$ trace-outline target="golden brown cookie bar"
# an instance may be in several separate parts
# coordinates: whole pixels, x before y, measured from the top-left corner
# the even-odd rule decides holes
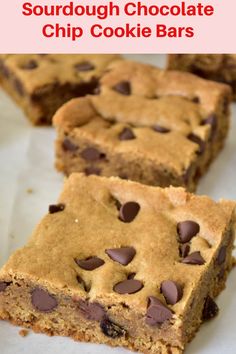
[[[236,54],[172,54],[174,55],[169,55],[168,64],[169,69],[179,70],[191,72],[204,78],[221,82],[228,84],[232,87],[234,95],[234,99],[236,99]]]
[[[106,69],[108,64],[121,57],[117,55],[89,55],[85,54],[71,55],[56,55],[52,54],[30,55],[0,55],[0,84],[24,111],[33,124],[37,125],[46,124],[51,124],[52,117],[56,110],[65,102],[74,97],[79,97],[88,94],[93,94],[98,85],[99,78]]]
[[[39,225],[26,246],[14,254],[0,272],[0,317],[16,324],[31,328],[36,331],[54,335],[70,336],[76,340],[104,343],[114,346],[123,346],[143,353],[173,354],[182,353],[186,344],[190,341],[202,322],[215,316],[219,310],[213,299],[224,288],[227,275],[232,265],[232,250],[234,238],[235,203],[222,200],[218,203],[205,196],[192,195],[181,188],[172,187],[165,189],[147,186],[113,177],[109,179],[96,176],[87,177],[82,174],[72,174],[67,181],[58,203],[49,207],[49,212]]]
[[[73,172],[84,172],[88,175],[92,173],[107,176],[116,176],[137,181],[146,184],[164,186],[185,186],[190,190],[194,190],[201,175],[205,173],[208,166],[222,148],[228,130],[229,114],[230,88],[225,85],[207,81],[187,73],[164,71],[152,66],[128,61],[117,61],[110,65],[107,72],[100,81],[100,94],[80,99],[75,99],[66,104],[55,114],[54,121],[58,135],[56,146],[56,167],[67,175]]]

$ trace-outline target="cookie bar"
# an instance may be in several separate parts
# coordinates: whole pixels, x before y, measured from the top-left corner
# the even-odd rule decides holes
[[[182,353],[186,344],[194,335],[202,321],[215,316],[219,310],[213,299],[224,287],[227,274],[233,264],[231,255],[234,239],[235,203],[223,200],[217,203],[205,196],[192,195],[181,188],[163,188],[147,186],[117,178],[105,178],[74,173],[66,181],[64,189],[57,204],[50,205],[48,214],[39,225],[27,245],[14,254],[0,272],[0,317],[15,324],[31,328],[37,332],[42,332],[52,335],[70,336],[76,340],[104,343],[114,346],[123,346],[143,353],[173,354]]]
[[[236,97],[236,54],[175,54],[169,55],[168,68],[170,69],[186,71],[191,72],[204,78],[221,82],[228,84],[232,87],[235,101]]]
[[[100,76],[106,69],[108,64],[120,57],[117,55],[85,55],[81,54],[75,55],[51,55],[42,54],[40,55],[0,55],[0,84],[24,111],[33,124],[37,125],[46,124],[51,124],[52,117],[56,110],[65,102],[74,97],[79,97],[88,94],[92,94],[97,87]]]
[[[92,173],[105,176],[117,176],[146,184],[163,186],[186,186],[190,191],[195,190],[198,180],[221,149],[227,134],[229,122],[229,114],[230,88],[226,85],[210,82],[187,73],[164,71],[152,66],[128,61],[124,62],[117,61],[109,66],[108,71],[100,80],[100,95],[71,100],[59,109],[55,115],[54,122],[58,136],[56,144],[56,167],[67,175],[73,172],[84,172],[88,175]]]

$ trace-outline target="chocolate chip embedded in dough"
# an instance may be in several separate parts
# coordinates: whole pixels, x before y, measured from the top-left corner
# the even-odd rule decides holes
[[[206,145],[204,141],[199,137],[196,135],[192,133],[190,133],[187,137],[189,140],[197,144],[198,144],[199,147],[198,154],[201,155],[204,153]]]
[[[79,309],[84,318],[85,318],[89,320],[100,321],[105,317],[106,317],[106,312],[102,305],[101,305],[98,303],[91,303],[87,301],[81,300],[78,302]]]
[[[120,247],[122,248],[118,248],[108,249],[105,251],[111,259],[123,265],[128,265],[133,259],[136,253],[135,249],[132,247]]]
[[[55,205],[50,205],[49,208],[49,213],[52,214],[63,211],[65,208],[65,204],[60,203]]]
[[[223,246],[221,247],[216,260],[218,265],[220,265],[224,263],[226,259],[227,247],[225,246]]]
[[[35,288],[37,289],[34,289],[31,295],[31,300],[32,304],[38,311],[45,312],[50,312],[54,310],[58,305],[57,301],[54,296],[50,294],[45,290],[39,288]]]
[[[83,72],[90,71],[95,69],[95,67],[91,62],[85,61],[80,63],[79,63],[74,66],[77,71]]]
[[[20,66],[21,69],[26,70],[32,70],[37,68],[38,67],[38,63],[34,60],[33,59],[29,61]]]
[[[24,96],[24,88],[22,83],[19,79],[15,78],[13,81],[13,85],[15,89],[20,96]]]
[[[126,330],[114,323],[107,318],[104,318],[100,323],[100,327],[104,335],[105,335],[110,338],[118,338],[125,335],[127,333]]]
[[[72,152],[77,151],[79,147],[75,144],[71,142],[72,141],[67,138],[65,138],[62,143],[62,147],[64,151],[68,151]]]
[[[105,157],[105,154],[101,153],[98,149],[91,147],[92,148],[87,148],[82,151],[80,155],[81,155],[82,158],[88,161],[95,161],[101,159]]]
[[[153,125],[153,130],[157,132],[165,134],[165,133],[169,133],[170,131],[170,129],[163,126],[157,125],[157,123],[154,127]]]
[[[191,241],[191,239],[199,233],[200,229],[200,228],[199,224],[195,222],[190,220],[185,220],[187,221],[179,222],[177,225],[177,232],[179,236],[179,241],[182,243],[186,243],[190,241]]]
[[[120,294],[133,294],[139,291],[143,288],[143,284],[139,280],[133,279],[127,279],[116,284],[113,289],[116,292]]]
[[[217,305],[213,299],[209,296],[207,296],[204,306],[202,315],[202,319],[206,321],[207,320],[209,320],[213,318],[218,314],[219,310],[218,306]]]
[[[181,244],[179,247],[179,251],[180,257],[183,257],[184,258],[188,256],[190,249],[190,245],[186,243],[187,244]]]
[[[131,86],[129,81],[122,81],[118,83],[112,87],[113,90],[118,92],[123,95],[127,95],[127,96],[131,94]]]
[[[119,212],[119,216],[120,220],[126,223],[129,223],[133,221],[137,215],[140,209],[140,205],[136,202],[131,202],[133,201],[129,202],[128,202],[122,205]]]
[[[151,326],[160,325],[167,321],[171,319],[173,315],[172,311],[166,306],[158,299],[156,297],[150,296],[148,299],[148,306],[146,314],[146,323]]]
[[[103,265],[105,262],[101,259],[95,256],[96,257],[91,257],[84,259],[75,259],[75,261],[79,266],[81,268],[88,271],[91,271],[96,269]]]
[[[201,265],[205,264],[205,261],[201,255],[199,251],[195,251],[197,252],[194,252],[190,254],[186,257],[183,260],[182,258],[182,263],[193,265]]]
[[[6,291],[4,290],[8,287],[9,283],[5,282],[0,282],[0,292]]]
[[[215,115],[213,114],[211,114],[211,115],[202,121],[202,125],[207,125],[207,124],[211,126],[211,137],[212,139],[215,135],[217,130],[217,119]]]
[[[174,281],[168,280],[161,282],[161,291],[163,295],[165,298],[167,304],[169,304],[173,305],[180,301],[183,295],[183,289],[181,285]]]
[[[119,135],[119,140],[123,141],[128,140],[132,140],[136,138],[132,130],[131,129],[126,127],[126,129],[125,127]]]
[[[92,175],[100,175],[102,170],[99,168],[94,166],[90,166],[90,167],[85,168],[84,172],[87,176]]]

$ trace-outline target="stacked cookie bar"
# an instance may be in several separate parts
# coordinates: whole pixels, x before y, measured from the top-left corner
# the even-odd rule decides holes
[[[161,189],[115,178],[106,178],[76,174],[72,174],[66,182],[58,204],[50,206],[48,214],[39,225],[27,245],[12,256],[0,272],[0,317],[16,324],[25,326],[47,334],[69,336],[77,340],[105,343],[114,346],[122,346],[144,353],[176,354],[183,352],[185,346],[194,335],[203,320],[209,319],[217,314],[218,309],[213,299],[224,287],[226,276],[232,265],[232,258],[231,254],[234,240],[235,203],[226,201],[215,202],[206,197],[195,196],[179,188]]]
[[[205,172],[210,163],[223,147],[229,124],[229,106],[231,95],[230,88],[225,85],[207,81],[187,73],[164,71],[152,66],[133,62],[117,61],[109,66],[108,71],[100,80],[100,94],[72,100],[59,109],[54,118],[54,122],[58,135],[56,146],[56,165],[58,169],[68,175],[72,172],[82,172],[106,176],[118,176],[151,185],[168,186],[184,186],[191,190],[195,190],[199,179]]]
[[[171,69],[191,72],[204,78],[221,82],[228,84],[232,87],[234,95],[234,99],[236,99],[236,54],[172,54],[174,55],[169,55],[168,68]]]

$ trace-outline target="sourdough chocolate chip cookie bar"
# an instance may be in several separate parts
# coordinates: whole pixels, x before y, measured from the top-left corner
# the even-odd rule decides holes
[[[98,84],[99,78],[106,69],[108,64],[121,57],[117,55],[87,55],[83,54],[73,55],[66,55],[42,54],[40,55],[0,55],[0,84],[24,111],[33,124],[37,125],[46,124],[51,124],[52,117],[56,110],[65,102],[74,97],[79,97],[88,94],[93,94]]]
[[[179,70],[191,72],[204,78],[221,82],[228,84],[232,87],[234,95],[234,99],[236,99],[236,54],[172,54],[174,55],[169,55],[168,66],[169,69]]]
[[[106,176],[116,176],[137,181],[146,184],[163,186],[185,186],[190,190],[195,190],[198,180],[205,172],[210,163],[217,155],[223,146],[228,131],[229,117],[230,88],[226,85],[210,82],[187,73],[160,70],[153,66],[126,61],[117,61],[110,65],[107,72],[100,81],[100,91],[98,95],[72,100],[57,111],[54,118],[54,124],[57,130],[58,136],[56,144],[56,165],[58,169],[68,175],[72,172],[82,172]]]
[[[192,339],[202,322],[215,316],[219,310],[213,299],[224,288],[227,275],[232,265],[232,252],[234,237],[235,203],[228,201],[215,202],[205,196],[192,195],[181,188],[163,188],[146,186],[117,178],[105,178],[80,174],[72,174],[67,181],[58,203],[50,206],[48,215],[44,217],[26,246],[15,253],[0,272],[0,317],[13,323],[31,328],[36,331],[54,335],[68,336],[77,340],[108,344],[112,346],[123,346],[143,353],[176,354],[182,353],[186,344]]]

